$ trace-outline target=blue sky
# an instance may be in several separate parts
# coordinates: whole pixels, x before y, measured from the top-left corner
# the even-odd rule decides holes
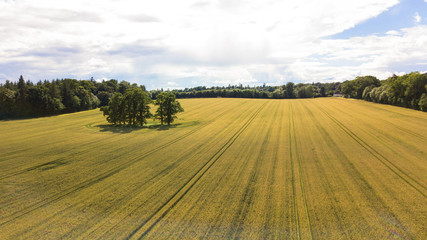
[[[377,16],[366,20],[360,23],[354,27],[334,35],[330,38],[349,38],[357,36],[368,36],[373,34],[378,35],[383,35],[387,34],[387,32],[404,28],[409,28],[418,25],[423,24],[427,24],[427,3],[423,0],[401,0],[400,3],[394,6],[383,12]],[[416,17],[416,16],[418,15],[420,18],[418,23]]]
[[[427,68],[427,0],[306,0],[294,1],[272,0],[268,1],[252,0],[209,0],[203,1],[185,0],[177,1],[167,0],[149,1],[127,0],[60,1],[48,0],[2,0],[0,4],[0,33],[3,38],[0,47],[0,83],[7,79],[15,81],[22,75],[27,79],[34,81],[59,78],[96,79],[119,79],[146,85],[148,89],[165,88],[182,88],[196,86],[219,86],[231,84],[258,85],[279,85],[289,81],[296,82],[321,82],[342,81],[362,75],[374,75],[383,80],[393,74],[402,74],[416,71],[425,72]]]

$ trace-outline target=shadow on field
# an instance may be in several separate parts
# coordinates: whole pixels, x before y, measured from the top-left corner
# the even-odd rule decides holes
[[[100,129],[101,132],[123,133],[129,133],[140,130],[145,129],[151,129],[159,131],[169,130],[169,129],[178,127],[179,126],[183,124],[179,123],[178,124],[166,125],[159,125],[161,124],[156,125],[152,125],[139,127],[133,126],[116,126],[108,124],[104,124],[96,125],[96,127]]]

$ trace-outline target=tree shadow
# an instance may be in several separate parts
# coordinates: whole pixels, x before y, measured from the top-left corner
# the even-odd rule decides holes
[[[179,126],[183,124],[179,123],[178,124],[166,125],[157,124],[155,125],[141,126],[137,126],[121,125],[123,126],[118,125],[106,124],[95,125],[94,127],[100,128],[100,132],[107,132],[118,133],[122,134],[129,133],[140,130],[145,129],[150,129],[159,131],[163,131],[178,127]]]

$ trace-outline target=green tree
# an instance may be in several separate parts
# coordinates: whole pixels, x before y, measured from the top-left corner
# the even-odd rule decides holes
[[[427,112],[427,94],[425,93],[423,93],[418,104],[420,109],[425,112]]]
[[[285,90],[286,88],[285,93],[286,91],[285,98],[295,98],[294,91],[294,83],[290,82],[289,81],[286,85]]]
[[[155,114],[155,118],[160,120],[162,126],[165,122],[169,125],[173,122],[176,117],[176,114],[184,111],[180,104],[176,99],[175,94],[172,92],[161,92],[161,93],[157,95],[157,98],[154,105],[158,105],[158,109],[157,109]]]
[[[22,102],[22,103],[25,102],[27,93],[27,86],[24,79],[22,75],[21,75],[18,82],[18,100]]]
[[[4,87],[0,87],[0,119],[4,119],[6,118],[13,117],[14,113],[16,109],[15,100],[16,92],[8,88]]]
[[[102,109],[99,109],[103,112],[104,116],[107,116],[107,121],[114,124],[115,125],[120,125],[125,122],[124,111],[122,101],[123,103],[123,96],[121,93],[117,92],[112,97],[108,105],[100,108]]]
[[[142,126],[147,123],[147,119],[151,117],[150,108],[149,104],[151,101],[147,93],[140,88],[127,89],[124,95],[119,92],[113,95],[108,105],[101,108],[105,116],[107,116],[107,121],[116,125],[120,125],[125,124],[137,126]]]

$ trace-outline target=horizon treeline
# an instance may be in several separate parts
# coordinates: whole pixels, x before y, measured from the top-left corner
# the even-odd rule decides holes
[[[340,87],[341,83],[337,82],[331,83],[300,83],[296,84],[292,82],[288,82],[287,84],[280,86],[269,86],[265,85],[252,87],[248,86],[243,86],[242,84],[219,87],[210,87],[200,86],[192,88],[188,88],[177,90],[171,90],[176,93],[177,98],[210,98],[214,97],[237,98],[264,98],[279,99],[302,98],[311,98],[332,96],[337,93],[340,93]]]
[[[134,84],[124,81],[119,82],[114,79],[101,82],[97,82],[93,80],[59,79],[50,81],[46,80],[35,83],[26,80],[21,76],[17,82],[12,82],[8,80],[3,84],[0,84],[0,119],[8,119],[46,116],[88,110],[107,105],[112,97],[116,93],[125,93],[127,89],[134,88],[139,88],[146,92],[145,86]]]
[[[394,75],[385,80],[380,81],[375,77],[371,76],[357,77],[354,80],[342,82],[341,87],[341,93],[345,97],[365,100],[378,103],[387,104],[414,109],[416,110],[427,111],[427,74],[422,74],[418,72],[413,72],[400,76]]]
[[[341,94],[346,97],[387,104],[427,111],[427,74],[421,74],[416,71],[402,76],[393,76],[385,80],[379,80],[375,77],[371,76],[356,77],[355,79],[342,82],[326,83],[301,83],[295,84],[291,82],[281,86],[269,86],[265,85],[252,87],[240,84],[221,87],[208,87],[202,86],[177,90],[170,90],[179,98],[213,98],[217,97],[232,98],[257,98],[280,99],[305,98],[327,97]],[[46,80],[35,83],[26,80],[21,76],[17,82],[7,80],[4,84],[0,84],[0,119],[7,119],[46,116],[92,109],[108,105],[109,101],[115,93],[125,94],[127,89],[139,88],[148,94],[151,99],[156,99],[157,95],[161,93],[164,89],[147,91],[144,85],[132,84],[126,81],[118,81],[114,79],[97,82],[93,80],[59,79],[50,81]]]

